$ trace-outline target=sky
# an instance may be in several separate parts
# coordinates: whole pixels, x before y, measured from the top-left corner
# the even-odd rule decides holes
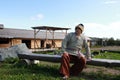
[[[4,27],[7,28],[26,29],[31,30],[32,28],[30,27],[41,26],[51,26],[55,27],[72,28],[68,31],[70,32],[74,32],[74,29],[76,25],[80,23],[84,24],[85,28],[83,33],[87,36],[92,37],[105,38],[109,38],[120,39],[120,0],[0,0],[0,24],[4,24]]]

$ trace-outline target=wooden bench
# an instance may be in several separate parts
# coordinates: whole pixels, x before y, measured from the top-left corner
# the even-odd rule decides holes
[[[21,53],[23,54],[18,54],[19,59],[25,59],[30,61],[37,60],[43,61],[54,62],[58,62],[56,63],[60,62],[61,58],[61,56],[59,55],[55,55],[43,54],[29,53],[23,53],[25,54]],[[87,64],[90,65],[100,66],[111,67],[120,67],[120,60],[116,60],[104,59],[92,59],[91,61],[87,61]]]

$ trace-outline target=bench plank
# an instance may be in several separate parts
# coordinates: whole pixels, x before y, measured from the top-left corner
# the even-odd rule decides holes
[[[59,55],[55,55],[43,54],[29,53],[23,53],[25,54],[21,53],[23,54],[18,54],[18,57],[21,59],[36,60],[44,61],[53,62],[60,62],[61,60],[61,56]],[[112,67],[120,67],[120,60],[116,60],[104,59],[92,59],[91,61],[87,61],[87,64],[92,65],[99,66]]]
[[[56,55],[42,54],[29,53],[31,54],[24,53],[26,54],[18,54],[18,56],[20,59],[24,59],[35,60],[47,61],[52,62],[60,62],[61,58],[61,56],[60,55]]]

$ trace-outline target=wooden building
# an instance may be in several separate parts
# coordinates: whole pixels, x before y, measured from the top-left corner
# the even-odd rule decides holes
[[[40,26],[38,27],[31,27],[35,30],[18,29],[6,28],[1,28],[0,31],[0,48],[2,48],[11,47],[11,46],[23,43],[25,43],[29,49],[32,49],[37,48],[35,49],[39,48],[37,49],[44,48],[52,48],[50,47],[60,48],[61,46],[62,39],[64,38],[66,34],[68,29],[71,29],[69,28],[62,28],[52,27],[44,26]],[[57,30],[61,30],[63,31],[61,32]],[[63,30],[66,30],[66,32],[64,31]]]

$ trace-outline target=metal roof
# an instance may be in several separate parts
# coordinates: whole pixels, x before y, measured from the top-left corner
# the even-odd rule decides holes
[[[35,26],[37,27],[33,27],[31,28],[36,29],[47,30],[69,30],[71,28],[65,28],[57,27],[45,26]]]
[[[27,38],[25,39],[29,38],[33,39],[34,37],[34,31],[33,30],[19,29],[18,29],[5,28],[1,29],[0,30],[0,38]],[[64,38],[66,33],[60,32],[55,32],[54,37],[54,39],[63,39]],[[36,39],[46,39],[46,35],[45,37],[46,33],[45,31],[41,31],[36,35]],[[49,32],[47,32],[47,36],[48,34],[47,39],[53,39],[53,37],[51,33]]]
[[[4,27],[4,25],[2,24],[0,24],[0,29],[3,29]]]

